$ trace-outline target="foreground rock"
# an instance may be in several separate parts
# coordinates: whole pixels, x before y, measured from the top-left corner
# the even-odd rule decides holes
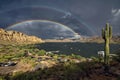
[[[0,41],[3,42],[1,41],[8,42],[21,43],[40,43],[45,42],[43,40],[37,37],[33,36],[29,36],[20,32],[14,31],[7,31],[3,29],[0,29]]]

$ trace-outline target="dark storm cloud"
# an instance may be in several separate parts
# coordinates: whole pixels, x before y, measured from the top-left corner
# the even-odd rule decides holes
[[[100,30],[103,26],[104,28],[104,26],[106,22],[110,22],[111,23],[112,18],[111,20],[112,15],[111,12],[113,8],[115,9],[119,9],[120,7],[119,5],[120,1],[118,0],[88,0],[90,1],[86,0],[82,0],[81,2],[81,0],[78,2],[71,1],[71,11],[75,14],[83,19],[88,25],[93,26],[90,28],[93,28],[97,34],[100,34]],[[112,24],[114,28],[113,27],[114,31],[115,32],[117,31],[118,33],[119,27],[120,26],[116,26]],[[120,24],[120,23],[117,22],[116,24]]]
[[[65,11],[73,15],[84,22],[84,23],[89,26],[86,27],[91,28],[92,28],[95,33],[94,35],[96,34],[100,34],[101,28],[104,27],[104,26],[106,22],[110,22],[113,26],[114,33],[120,34],[119,29],[120,31],[120,22],[119,24],[120,19],[120,15],[119,13],[120,7],[119,2],[120,4],[120,0],[0,0],[0,13],[1,13],[7,10],[13,9],[17,7],[30,6],[46,6],[56,8],[56,9]],[[68,15],[61,17],[63,18],[67,16],[70,16]],[[116,9],[116,13],[112,11],[115,11]],[[117,16],[114,15],[117,14]],[[72,23],[71,25],[73,25]],[[79,29],[81,29],[80,27]]]

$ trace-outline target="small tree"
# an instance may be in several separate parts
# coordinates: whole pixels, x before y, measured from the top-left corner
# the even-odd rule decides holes
[[[109,24],[108,22],[106,25],[106,26],[105,30],[103,27],[102,32],[102,38],[103,38],[105,42],[105,46],[104,50],[105,50],[104,63],[108,65],[109,65],[109,59],[110,49],[109,48],[110,40],[112,37],[112,28]]]

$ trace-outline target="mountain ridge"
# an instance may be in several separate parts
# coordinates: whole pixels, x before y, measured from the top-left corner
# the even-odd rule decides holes
[[[30,36],[20,32],[16,31],[8,31],[1,28],[0,29],[0,42],[12,43],[21,44],[30,44],[39,43],[43,43],[44,41],[42,39],[35,36]]]

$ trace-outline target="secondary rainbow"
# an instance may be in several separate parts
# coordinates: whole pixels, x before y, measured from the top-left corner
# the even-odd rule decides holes
[[[10,10],[5,10],[2,12],[0,12],[0,13],[4,13],[9,11],[18,9],[30,7],[31,8],[45,8],[57,11],[58,12],[60,12],[66,14],[69,12],[56,8],[47,6],[38,5],[34,5],[28,6],[29,5],[25,6],[19,7],[8,9]],[[95,33],[91,27],[92,26],[88,26],[83,20],[79,18],[74,15],[71,15],[76,18],[74,19],[76,19],[81,23],[93,34]],[[53,21],[50,22],[54,22],[63,26],[66,26],[59,23],[54,21]],[[39,20],[43,22],[48,21],[46,20]],[[17,24],[21,23],[21,22],[17,22],[19,23],[15,23]],[[12,26],[15,25],[14,23]],[[27,20],[30,21],[32,20]],[[21,21],[23,22],[25,21]],[[71,30],[72,30],[72,29],[71,28]]]
[[[67,29],[74,33],[75,35],[76,33],[76,32],[70,28],[69,27],[57,22],[48,20],[28,20],[20,22],[19,22],[7,27],[6,29],[13,28],[16,26],[22,25],[22,24],[26,23],[30,24],[32,22],[37,22],[48,23],[48,22],[57,24],[58,25],[62,26]]]

